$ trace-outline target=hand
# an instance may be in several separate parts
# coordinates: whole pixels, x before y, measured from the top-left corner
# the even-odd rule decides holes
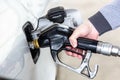
[[[72,46],[73,47],[66,47],[69,48],[78,52],[81,53],[84,51],[76,48],[77,46],[77,38],[79,37],[83,37],[93,39],[97,39],[99,35],[98,31],[96,30],[92,23],[88,20],[88,21],[85,22],[75,29],[72,35],[70,36],[69,40]],[[81,56],[71,52],[66,51],[66,54],[71,56],[81,58]]]

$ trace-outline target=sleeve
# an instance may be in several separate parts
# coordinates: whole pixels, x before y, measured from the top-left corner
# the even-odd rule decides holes
[[[115,29],[120,26],[120,0],[116,0],[112,1],[111,3],[109,3],[101,9],[94,15],[89,18],[90,21],[95,27],[98,31],[100,35],[104,33],[113,29]]]

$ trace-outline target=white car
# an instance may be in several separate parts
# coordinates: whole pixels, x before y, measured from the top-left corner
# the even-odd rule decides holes
[[[49,52],[49,49],[44,50],[43,52],[41,50],[41,53],[46,53],[46,54],[42,54],[41,55],[41,57],[37,64],[34,64],[32,59],[31,54],[29,50],[25,36],[23,32],[22,27],[25,23],[25,22],[30,21],[35,27],[37,24],[37,19],[42,15],[45,8],[48,4],[51,1],[49,0],[0,0],[0,75],[1,77],[5,77],[13,79],[28,80],[48,80],[49,77],[49,80],[54,80],[56,75],[56,68],[54,62],[53,62]],[[48,57],[49,58],[44,58],[44,56]],[[50,73],[48,72],[52,72],[52,76]],[[50,56],[46,56],[47,53],[47,55],[49,55]],[[43,70],[46,69],[45,71]],[[42,74],[41,72],[42,70]],[[44,75],[45,73],[46,75]],[[45,76],[47,75],[47,77]],[[50,65],[52,66],[49,66]]]

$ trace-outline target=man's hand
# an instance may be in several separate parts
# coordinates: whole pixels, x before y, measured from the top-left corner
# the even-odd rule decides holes
[[[90,21],[87,21],[85,22],[75,29],[72,35],[70,36],[69,40],[72,46],[73,47],[66,47],[68,48],[76,51],[80,53],[83,53],[83,50],[75,48],[77,47],[77,38],[79,37],[83,37],[93,39],[97,39],[99,35],[99,33],[98,32]],[[66,51],[66,54],[70,56],[81,58],[81,56],[76,54],[77,53],[74,53]]]

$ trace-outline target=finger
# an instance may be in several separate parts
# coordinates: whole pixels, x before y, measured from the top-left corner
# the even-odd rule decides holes
[[[67,55],[72,56],[72,52],[68,51],[65,51]],[[68,46],[65,47],[68,49],[72,49],[72,47]]]
[[[71,54],[73,55],[71,56],[76,57],[80,54],[83,54],[82,53],[82,50],[76,48],[72,48],[72,50],[76,52],[76,53]],[[79,53],[78,55],[77,53],[78,53]]]
[[[77,57],[78,55],[75,53],[72,54],[73,57]]]
[[[71,44],[74,48],[77,47],[77,38],[78,38],[80,33],[80,29],[78,28],[76,28],[72,34],[69,39]]]
[[[78,59],[82,59],[82,56],[81,55],[77,55]]]
[[[79,50],[76,48],[71,47],[71,50],[77,52]],[[73,52],[72,51],[72,56],[75,57],[77,57],[78,54],[77,54]]]
[[[82,52],[84,51],[80,49],[76,49],[76,52],[80,54],[84,53]]]
[[[73,53],[69,51],[65,51],[65,52],[68,56],[72,56]]]

